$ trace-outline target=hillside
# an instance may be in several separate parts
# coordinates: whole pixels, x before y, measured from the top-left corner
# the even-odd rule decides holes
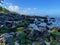
[[[5,13],[9,13],[10,11],[5,8],[4,8],[0,6],[0,12]]]

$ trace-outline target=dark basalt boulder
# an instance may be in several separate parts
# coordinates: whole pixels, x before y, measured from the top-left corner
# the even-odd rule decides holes
[[[60,32],[60,29],[58,29],[58,32]]]
[[[7,33],[4,34],[2,34],[1,37],[4,37],[6,45],[7,44],[12,45],[13,37],[14,36]]]

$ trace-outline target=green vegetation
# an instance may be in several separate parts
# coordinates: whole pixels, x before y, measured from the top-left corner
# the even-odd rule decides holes
[[[55,31],[51,34],[56,35],[60,35],[60,32],[56,31]]]
[[[22,28],[24,27],[21,27],[17,28],[16,32],[18,32],[22,33],[24,29]]]
[[[8,33],[10,31],[7,29],[2,29],[1,31],[0,29],[0,34]]]
[[[4,13],[9,13],[10,11],[5,8],[4,8],[0,6],[0,14],[1,12]]]

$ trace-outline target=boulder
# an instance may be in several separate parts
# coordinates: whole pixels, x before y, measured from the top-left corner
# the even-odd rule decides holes
[[[9,32],[11,33],[9,34],[14,36],[16,34],[13,32]]]
[[[12,45],[13,37],[14,36],[7,33],[4,34],[3,34],[0,36],[5,38],[6,45],[7,44]]]

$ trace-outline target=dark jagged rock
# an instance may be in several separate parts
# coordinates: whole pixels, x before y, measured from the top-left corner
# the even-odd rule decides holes
[[[3,13],[0,13],[0,26],[3,25],[6,29],[6,27],[9,28],[10,27],[15,25],[16,26],[17,23],[19,26],[19,22],[23,22],[24,20],[27,21],[28,21],[29,19],[30,23],[34,21],[36,17],[37,18],[47,18],[45,17],[39,16],[35,16],[23,15],[18,14],[14,13],[8,13],[10,14],[5,13],[7,14]],[[14,25],[13,25],[13,24],[14,24]]]
[[[12,45],[13,37],[14,36],[7,33],[5,33],[0,36],[0,37],[5,39],[4,40],[2,39],[4,43],[5,40],[6,45],[8,45],[6,44]]]

